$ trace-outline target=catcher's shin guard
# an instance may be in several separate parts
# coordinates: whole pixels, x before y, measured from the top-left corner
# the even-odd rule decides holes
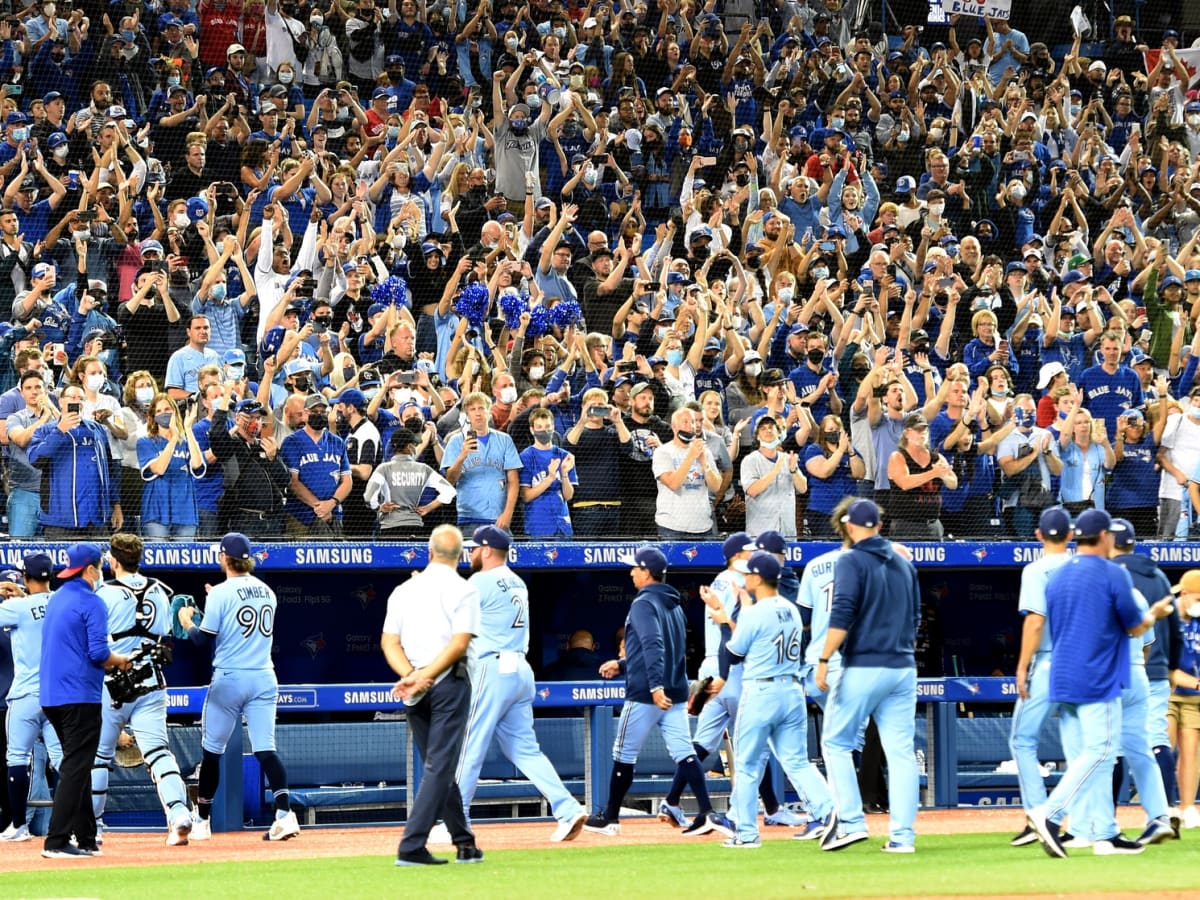
[[[187,809],[187,798],[186,785],[183,780],[176,759],[167,746],[160,746],[143,752],[147,767],[156,786],[160,800],[169,817],[180,809]]]
[[[112,759],[97,756],[94,761],[91,774],[92,790],[92,803],[94,816],[98,819],[104,815],[112,765]]]

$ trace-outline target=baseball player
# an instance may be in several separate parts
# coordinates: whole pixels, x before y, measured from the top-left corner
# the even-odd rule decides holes
[[[1071,558],[1067,548],[1072,535],[1070,516],[1063,507],[1051,507],[1042,511],[1035,534],[1043,548],[1043,556],[1023,568],[1019,598],[1019,610],[1024,617],[1016,681],[1019,698],[1015,705],[1011,726],[1010,748],[1016,763],[1022,805],[1026,813],[1045,802],[1047,793],[1041,772],[1038,752],[1039,736],[1044,722],[1053,709],[1049,699],[1051,638],[1046,623],[1046,585],[1051,575]],[[1013,846],[1022,846],[1037,842],[1038,836],[1031,826],[1027,826],[1009,842]]]
[[[27,806],[30,788],[34,744],[40,735],[45,743],[51,763],[57,772],[62,760],[62,749],[57,734],[42,711],[39,684],[42,631],[54,564],[50,556],[42,552],[25,556],[21,563],[27,596],[8,596],[0,606],[0,627],[10,630],[14,665],[14,679],[8,694],[7,737],[7,786],[12,823],[0,837],[4,841],[23,842],[32,840],[27,823]]]
[[[92,804],[97,823],[97,843],[101,842],[109,779],[119,734],[128,726],[134,734],[162,803],[168,825],[167,846],[187,845],[193,822],[188,810],[186,786],[167,739],[167,695],[165,690],[156,690],[114,709],[106,686],[104,694],[100,740],[92,772]],[[165,584],[139,573],[143,549],[143,539],[132,534],[120,533],[112,537],[109,553],[114,578],[96,590],[107,608],[111,650],[128,655],[140,648],[143,641],[166,636],[170,630],[169,612],[172,592]]]
[[[854,498],[848,497],[839,502],[831,514],[830,520],[833,530],[842,540],[842,546],[817,557],[808,563],[801,578],[797,604],[801,610],[808,610],[810,618],[810,639],[806,649],[803,673],[806,695],[824,711],[829,693],[817,687],[815,675],[827,636],[834,591],[834,577],[837,561],[850,547],[849,538],[842,520]],[[834,652],[826,665],[827,681],[831,690],[840,680],[842,669],[841,652]]]
[[[701,597],[709,610],[705,624],[706,656],[698,674],[702,681],[711,675],[713,679],[706,690],[713,694],[698,717],[692,743],[698,757],[703,762],[719,744],[726,730],[736,722],[741,689],[741,665],[731,659],[725,648],[739,611],[737,592],[744,586],[744,575],[736,569],[736,563],[750,557],[755,540],[745,532],[735,532],[723,542],[722,549],[728,567],[717,575],[711,586],[701,588]],[[764,824],[779,826],[802,826],[806,821],[788,808],[779,804],[769,769],[764,767],[758,790],[766,815]],[[686,829],[689,823],[679,804],[689,773],[682,767],[677,767],[672,785],[659,808],[658,820]]]
[[[757,826],[755,787],[761,778],[765,753],[768,745],[780,762],[804,804],[818,820],[828,819],[834,806],[826,783],[808,759],[806,701],[801,685],[803,625],[795,603],[778,595],[778,584],[783,567],[773,553],[758,551],[736,564],[746,578],[745,589],[739,592],[741,615],[726,648],[732,657],[743,660],[742,693],[734,740],[737,777],[734,782],[731,809],[738,833],[723,843],[727,848],[755,848],[761,846]]]
[[[821,691],[830,691],[828,668],[834,653],[842,651],[843,674],[828,698],[823,751],[835,801],[820,842],[822,850],[838,850],[868,838],[852,754],[867,716],[874,717],[887,758],[891,837],[882,850],[893,853],[913,853],[919,786],[912,725],[916,709],[915,641],[920,612],[919,584],[915,567],[879,535],[882,514],[871,500],[852,501],[842,519],[851,547],[836,561],[833,598],[823,650],[819,658],[814,680]]]
[[[493,735],[497,734],[502,752],[547,798],[558,824],[550,839],[555,842],[574,840],[588,818],[581,805],[571,796],[539,746],[534,733],[532,706],[535,690],[534,675],[526,659],[529,642],[528,590],[524,582],[507,567],[507,553],[512,539],[508,532],[492,525],[477,527],[468,543],[472,575],[468,582],[480,595],[480,629],[473,643],[477,662],[472,680],[471,709],[456,777],[467,819],[480,771]]]
[[[687,772],[687,778],[699,805],[699,814],[683,833],[695,836],[716,830],[732,838],[733,830],[727,819],[713,813],[702,769],[689,739],[686,705],[688,684],[685,667],[686,622],[677,590],[663,583],[667,569],[666,557],[655,547],[644,547],[625,560],[631,567],[631,579],[638,590],[625,624],[625,657],[604,662],[599,671],[604,679],[626,673],[626,694],[613,751],[614,760],[606,810],[589,817],[584,827],[589,831],[614,837],[620,833],[619,810],[633,779],[634,767],[641,748],[652,727],[659,726],[670,756]]]
[[[205,698],[202,720],[202,760],[199,776],[197,815],[193,817],[192,840],[203,840],[211,838],[211,807],[220,780],[219,765],[231,732],[245,718],[253,753],[260,764],[274,797],[275,819],[264,839],[271,841],[288,840],[301,831],[295,813],[290,810],[286,771],[275,749],[275,722],[278,687],[271,657],[274,621],[277,605],[275,594],[265,583],[253,576],[254,558],[248,537],[232,531],[222,538],[218,558],[226,581],[207,588],[207,602],[201,626],[194,625],[194,609],[186,605],[179,610],[179,619],[193,643],[203,647],[213,642],[213,679]]]

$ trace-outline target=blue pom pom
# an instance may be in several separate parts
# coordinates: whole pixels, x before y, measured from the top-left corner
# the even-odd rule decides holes
[[[408,294],[407,284],[404,279],[397,276],[391,276],[384,281],[377,284],[371,288],[370,295],[372,302],[387,306],[404,307],[409,306],[410,300]]]
[[[467,319],[469,324],[478,330],[484,328],[488,309],[490,305],[490,296],[487,286],[480,282],[474,282],[466,287],[460,294],[454,305],[456,313]]]
[[[527,338],[532,338],[539,337],[549,332],[551,325],[551,311],[543,306],[539,305],[530,310],[530,321],[526,331]]]
[[[582,313],[579,303],[574,300],[562,300],[551,309],[550,314],[551,323],[556,327],[564,330],[573,325],[577,325],[582,319]]]
[[[518,294],[502,293],[499,300],[499,305],[507,326],[511,331],[520,328],[520,315],[528,311],[527,297]]]

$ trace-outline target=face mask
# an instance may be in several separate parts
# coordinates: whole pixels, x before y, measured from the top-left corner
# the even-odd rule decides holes
[[[829,269],[825,267],[819,267],[811,270],[811,274],[814,280],[823,280],[829,276]]]
[[[528,374],[531,381],[539,381],[544,375],[545,370],[543,366],[530,366]]]
[[[931,215],[936,218],[940,218],[944,212],[945,204],[943,203],[935,203],[928,206],[928,208]]]
[[[738,173],[735,177],[735,182],[738,187],[746,187],[750,182],[750,175],[747,173]]]
[[[1036,418],[1035,414],[1026,410],[1017,409],[1014,413],[1014,418],[1016,423],[1019,428],[1029,428],[1033,427]]]
[[[592,171],[585,174],[584,179],[585,183],[590,187],[594,187],[598,180],[598,174]]]
[[[529,128],[529,120],[525,118],[518,118],[516,119],[510,119],[509,124],[511,130],[515,133],[524,133]]]
[[[227,284],[218,282],[210,290],[210,296],[217,301],[222,301],[226,299],[227,293]]]
[[[1188,415],[1194,419],[1200,420],[1200,407],[1189,407],[1188,411]]]
[[[584,75],[572,75],[570,78],[570,85],[572,89],[580,90],[584,88]]]
[[[541,98],[536,94],[531,94],[525,98],[525,103],[529,106],[532,111],[537,111],[541,105]]]
[[[935,127],[929,130],[929,136],[934,143],[937,143],[941,141],[944,135],[944,129]]]
[[[140,387],[135,390],[136,401],[139,405],[146,406],[151,402],[154,396],[154,389],[151,387]]]
[[[154,416],[154,420],[157,426],[161,429],[165,429],[170,427],[173,421],[173,413],[159,413]]]
[[[169,87],[178,86],[181,82],[180,77],[176,76],[169,76],[167,79],[167,83]]]
[[[824,350],[818,348],[807,351],[807,358],[810,363],[817,365],[823,363],[825,356]]]
[[[91,232],[89,229],[88,231],[72,232],[72,238],[75,240],[88,241],[91,237]]]
[[[732,326],[734,330],[739,332],[744,328],[745,320],[743,316],[739,315],[732,316]]]
[[[738,153],[746,153],[749,149],[749,142],[743,139],[734,140],[734,150]]]
[[[517,399],[518,395],[515,386],[510,385],[503,388],[499,391],[499,401],[506,404],[513,404]]]
[[[680,442],[687,444],[693,441],[695,437],[695,433],[692,431],[680,431],[675,435]]]
[[[318,15],[314,15],[310,17],[310,24],[314,27],[318,28],[322,26],[324,21],[322,16]]]
[[[281,84],[291,84],[294,78],[294,73],[288,72],[283,72],[279,74],[278,79]]]
[[[411,417],[403,421],[403,426],[414,433],[419,434],[424,428],[424,418]]]
[[[27,129],[23,128],[16,128],[13,132],[13,139],[18,142],[26,141],[28,134]]]
[[[676,349],[667,351],[666,359],[669,365],[677,367],[682,363],[684,357],[682,350]]]
[[[830,121],[830,128],[834,130],[839,130],[843,128],[845,123],[844,117],[833,117]]]
[[[840,440],[841,434],[841,430],[836,431],[824,432],[824,437],[827,443],[836,443]]]
[[[310,381],[306,378],[297,378],[292,381],[296,392],[305,393],[310,389]]]
[[[1004,397],[1008,396],[1009,392],[1008,388],[995,388],[991,390],[991,395],[995,397]]]
[[[244,376],[245,369],[244,365],[234,365],[225,367],[225,374],[226,380],[233,381],[241,381]]]
[[[901,143],[909,141],[910,136],[910,132],[908,128],[904,128],[899,131],[897,135],[896,140]]]
[[[57,147],[53,150],[53,154],[56,159],[61,161],[66,159],[69,153],[69,146],[64,144]]]
[[[1013,187],[1010,192],[1012,199],[1017,200],[1023,200],[1026,196],[1026,190],[1024,186],[1018,184]]]
[[[387,131],[387,139],[394,141],[398,137],[400,130],[399,126],[388,126]]]
[[[770,450],[778,448],[781,444],[781,440],[777,438],[771,441],[760,441],[760,447]]]
[[[85,376],[85,384],[88,390],[92,392],[98,392],[104,385],[106,380],[104,375],[98,373]]]
[[[407,388],[397,389],[392,391],[392,400],[394,405],[402,405],[408,403],[414,399],[413,391]]]
[[[54,18],[56,11],[56,6],[53,4],[47,4],[44,8],[44,13],[47,18]]]
[[[1185,118],[1188,125],[1194,128],[1200,127],[1200,114],[1190,114]]]
[[[518,52],[519,45],[519,41],[514,38],[505,40],[505,45],[508,51],[514,54]]]
[[[553,34],[561,40],[566,38],[567,33],[566,28],[558,27],[553,29]]]
[[[786,304],[791,303],[794,297],[794,288],[790,286],[779,288],[777,293],[780,302]]]
[[[136,39],[136,33],[132,30],[124,30],[121,32],[121,36],[124,41],[130,43],[134,43]]]
[[[178,228],[182,229],[187,228],[190,223],[190,221],[186,213],[178,213],[173,219],[173,224]]]
[[[310,429],[319,431],[324,430],[327,426],[328,421],[326,413],[317,411],[311,411],[308,415],[307,420],[307,424]]]
[[[533,438],[536,443],[542,445],[550,445],[552,441],[552,436],[553,432],[548,430],[538,430],[532,432]]]

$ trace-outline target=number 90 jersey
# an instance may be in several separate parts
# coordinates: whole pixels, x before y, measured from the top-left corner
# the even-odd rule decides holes
[[[162,583],[138,573],[134,573],[103,583],[96,591],[103,601],[107,611],[107,630],[109,635],[118,635],[139,627],[151,635],[164,636],[170,632],[169,614],[172,591]],[[146,638],[139,634],[115,639],[110,637],[110,649],[115,653],[129,654],[138,649]]]
[[[505,565],[475,573],[469,580],[469,584],[478,591],[480,598],[480,628],[474,643],[475,656],[481,657],[491,653],[510,652],[527,654],[529,643],[528,608],[528,591],[524,581]]]
[[[756,602],[748,609],[742,608],[737,627],[727,646],[731,653],[744,657],[743,683],[758,679],[798,675],[801,663],[802,622],[795,604],[776,595]]]
[[[271,655],[274,621],[277,603],[274,592],[264,583],[252,575],[233,576],[213,587],[208,596],[200,630],[215,636],[213,669],[262,670],[273,670]]]

